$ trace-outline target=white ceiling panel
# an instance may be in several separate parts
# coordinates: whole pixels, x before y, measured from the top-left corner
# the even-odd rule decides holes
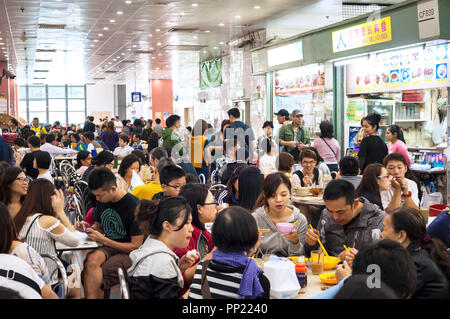
[[[282,36],[314,29],[341,20],[342,0],[138,0],[132,0],[129,5],[123,0],[0,0],[0,60],[7,60],[20,83],[36,83],[35,78],[43,78],[39,82],[54,84],[74,84],[95,83],[94,78],[104,78],[115,81],[125,81],[127,73],[136,72],[139,77],[170,75],[174,66],[179,67],[184,63],[198,63],[199,49],[202,55],[226,52],[230,41],[261,29],[267,29],[268,38],[274,34]],[[39,24],[62,25],[60,29],[42,29]],[[391,4],[401,2],[379,0],[370,2]],[[195,46],[195,51],[185,51],[189,46]],[[369,3],[363,0],[356,0],[352,3]],[[40,50],[54,50],[54,52],[37,52]],[[36,60],[51,60],[51,62],[36,62]],[[107,71],[119,71],[115,74],[105,73]],[[48,72],[36,72],[36,70],[48,70]],[[142,51],[151,51],[143,55]]]

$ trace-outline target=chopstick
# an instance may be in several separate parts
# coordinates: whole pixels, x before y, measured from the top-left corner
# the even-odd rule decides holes
[[[343,246],[347,252],[351,254],[350,250],[349,249],[346,245],[343,245]]]
[[[291,225],[293,226],[297,223],[298,223],[299,220],[297,220]]]
[[[320,245],[326,256],[330,256],[329,255],[325,249],[321,241],[320,242],[320,238],[319,237],[318,242]],[[309,225],[312,230],[314,230],[314,229],[310,223]]]
[[[263,233],[270,232],[270,229],[258,229],[260,233]]]

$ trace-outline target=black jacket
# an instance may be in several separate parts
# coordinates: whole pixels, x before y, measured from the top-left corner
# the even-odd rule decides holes
[[[407,248],[413,258],[417,271],[416,290],[411,299],[439,299],[447,297],[448,287],[448,283],[447,279],[439,267],[431,258],[427,251],[423,249],[417,244],[410,244]]]

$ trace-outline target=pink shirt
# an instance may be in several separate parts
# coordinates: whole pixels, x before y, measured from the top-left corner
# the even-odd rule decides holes
[[[314,141],[313,146],[318,152],[319,154],[323,159],[325,163],[335,163],[339,162],[340,158],[340,146],[337,140],[333,138],[334,139],[327,138],[321,139],[323,138],[316,138]]]
[[[398,140],[394,145],[390,144],[388,146],[389,153],[391,153],[395,152],[400,153],[404,156],[408,166],[408,168],[411,164],[411,160],[406,146],[405,143],[400,140]]]

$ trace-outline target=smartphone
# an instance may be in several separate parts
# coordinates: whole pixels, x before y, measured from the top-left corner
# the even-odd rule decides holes
[[[83,232],[87,234],[90,234],[91,232],[78,227],[75,229],[81,232]]]

